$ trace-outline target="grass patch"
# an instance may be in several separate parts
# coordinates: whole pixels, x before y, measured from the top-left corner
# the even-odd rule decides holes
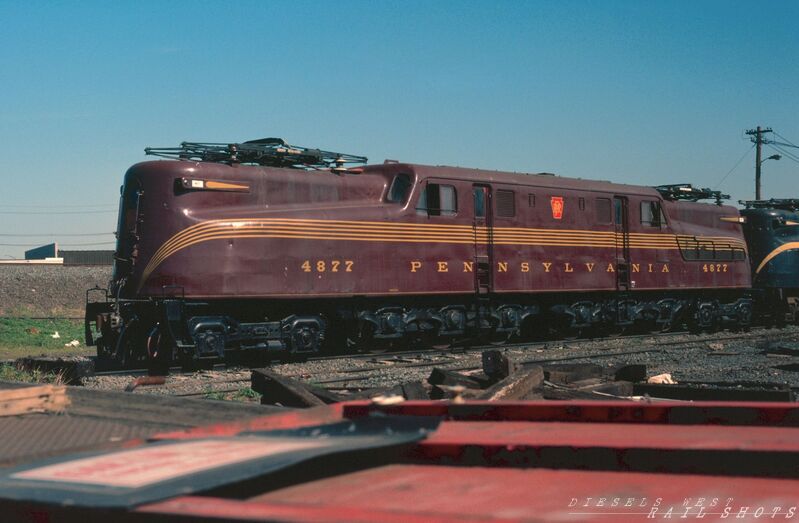
[[[205,398],[203,399],[216,400],[226,400],[226,393],[222,392],[218,392],[212,391],[208,390],[210,391],[204,393],[203,397]]]
[[[251,387],[247,387],[239,390],[233,395],[232,399],[238,401],[248,401],[259,400],[261,396],[258,392],[254,391]]]
[[[94,353],[94,349],[84,346],[83,322],[79,320],[56,319],[50,320],[44,320],[21,318],[0,318],[0,359],[6,359],[40,355],[57,356],[89,355]],[[65,347],[65,344],[77,339],[81,343],[76,347]],[[58,338],[51,337],[56,333],[60,334]]]
[[[256,402],[260,400],[261,395],[249,387],[245,387],[234,392],[217,391],[209,390],[203,394],[203,399],[205,399],[244,402],[246,403],[251,402]]]
[[[45,373],[38,370],[29,371],[19,368],[12,364],[5,363],[0,365],[0,381],[9,381],[31,383],[45,383],[63,385],[64,380],[62,375],[50,372]]]

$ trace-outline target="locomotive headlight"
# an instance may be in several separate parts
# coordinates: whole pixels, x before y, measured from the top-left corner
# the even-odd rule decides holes
[[[746,217],[742,216],[724,216],[719,219],[722,221],[734,223],[739,223],[741,224],[746,223]]]

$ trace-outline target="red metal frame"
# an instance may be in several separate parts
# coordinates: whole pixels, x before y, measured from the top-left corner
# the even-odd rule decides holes
[[[197,521],[559,521],[568,520],[635,521],[666,516],[694,518],[704,513],[704,521],[735,517],[743,510],[746,517],[754,518],[755,511],[782,519],[799,518],[799,405],[780,403],[698,403],[567,402],[563,401],[496,403],[407,402],[388,406],[359,401],[262,417],[257,419],[157,435],[156,440],[183,440],[230,436],[246,432],[316,425],[373,415],[431,416],[443,419],[437,430],[389,463],[357,463],[347,472],[312,477],[283,485],[264,484],[257,493],[244,496],[225,494],[180,497],[143,505],[117,518],[121,521]],[[28,512],[56,513],[54,508],[29,507]],[[83,510],[74,513],[89,519],[102,513]]]

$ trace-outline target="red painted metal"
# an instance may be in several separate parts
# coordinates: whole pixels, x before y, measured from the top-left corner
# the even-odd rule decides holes
[[[377,412],[388,414],[414,416],[439,416],[450,420],[473,421],[509,421],[621,423],[639,423],[677,425],[751,425],[799,427],[799,405],[791,403],[739,402],[666,402],[644,403],[609,401],[553,401],[539,402],[527,401],[505,402],[472,401],[462,404],[455,404],[444,402],[410,401],[395,405],[378,405],[365,401],[344,403],[343,416],[350,418],[367,415]]]
[[[350,522],[423,523],[456,523],[465,519],[462,514],[441,514],[436,511],[411,513],[405,510],[397,510],[363,507],[356,505],[347,506],[332,499],[328,503],[315,505],[303,503],[291,504],[277,500],[273,502],[251,501],[242,501],[218,498],[206,498],[189,496],[141,507],[136,512],[153,515],[171,515],[183,517],[216,518],[223,520],[248,521],[285,521]],[[508,519],[490,518],[497,521],[513,521]],[[479,520],[476,517],[467,519]]]
[[[513,216],[491,215],[492,245],[490,268],[493,292],[502,293],[615,291],[617,258],[612,239],[617,226],[598,221],[596,200],[621,196],[628,199],[631,290],[749,288],[751,281],[747,259],[714,264],[684,260],[675,244],[675,235],[744,243],[740,224],[721,221],[721,217],[737,216],[736,208],[701,203],[665,201],[653,188],[567,178],[405,164],[366,166],[360,174],[305,173],[297,170],[201,162],[160,161],[136,164],[126,174],[126,186],[144,188],[137,208],[142,218],[129,221],[139,239],[134,265],[124,297],[163,296],[165,286],[178,286],[186,298],[285,298],[467,294],[475,292],[474,262],[481,244],[471,195],[475,184],[513,195]],[[458,212],[430,216],[417,210],[427,183],[448,184],[458,192]],[[249,192],[186,191],[176,189],[176,181],[187,177],[248,184]],[[414,182],[406,202],[385,202],[385,194],[395,174],[407,174]],[[641,204],[659,201],[668,220],[658,227],[642,223]]]
[[[440,402],[407,402],[387,407],[361,401],[296,412],[292,411],[247,421],[159,435],[155,440],[194,439],[241,434],[245,432],[308,426],[367,416],[431,416],[444,419],[435,432],[388,462],[349,463],[347,470],[325,475],[318,472],[281,484],[265,483],[198,496],[180,497],[138,506],[119,521],[183,521],[187,520],[220,521],[632,521],[663,518],[716,520],[797,519],[799,500],[799,408],[795,404],[698,402],[694,403],[570,402],[454,403]]]
[[[338,420],[342,417],[353,418],[380,412],[387,414],[410,416],[435,416],[453,420],[495,422],[522,421],[599,423],[633,423],[680,425],[693,424],[716,425],[738,425],[799,427],[799,406],[787,403],[663,402],[647,404],[611,401],[577,402],[573,401],[519,402],[501,402],[473,401],[463,404],[453,404],[445,402],[409,401],[396,405],[382,406],[366,401],[353,401],[346,403],[299,411],[293,410],[283,414],[266,416],[237,423],[227,423],[156,435],[153,439],[178,439],[234,435],[246,431],[279,429],[306,426]]]
[[[683,503],[688,499],[693,518],[697,514],[701,497],[708,506],[717,498],[716,507],[706,507],[706,512],[723,512],[731,497],[729,520],[734,520],[738,509],[746,504],[755,510],[762,502],[768,507],[781,507],[783,513],[798,503],[795,481],[749,478],[738,481],[724,481],[711,476],[581,471],[541,469],[473,468],[421,465],[394,465],[347,475],[346,482],[339,477],[286,488],[257,497],[254,501],[301,507],[348,506],[379,510],[479,518],[487,521],[503,518],[527,521],[643,521],[653,508],[658,508],[661,515],[671,507],[677,508],[672,519],[678,519],[685,510]],[[701,521],[718,521],[719,514],[709,514]]]

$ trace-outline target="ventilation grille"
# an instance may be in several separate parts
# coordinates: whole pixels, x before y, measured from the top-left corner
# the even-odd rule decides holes
[[[497,216],[502,217],[515,217],[515,200],[513,191],[501,190],[496,191],[496,202]]]

